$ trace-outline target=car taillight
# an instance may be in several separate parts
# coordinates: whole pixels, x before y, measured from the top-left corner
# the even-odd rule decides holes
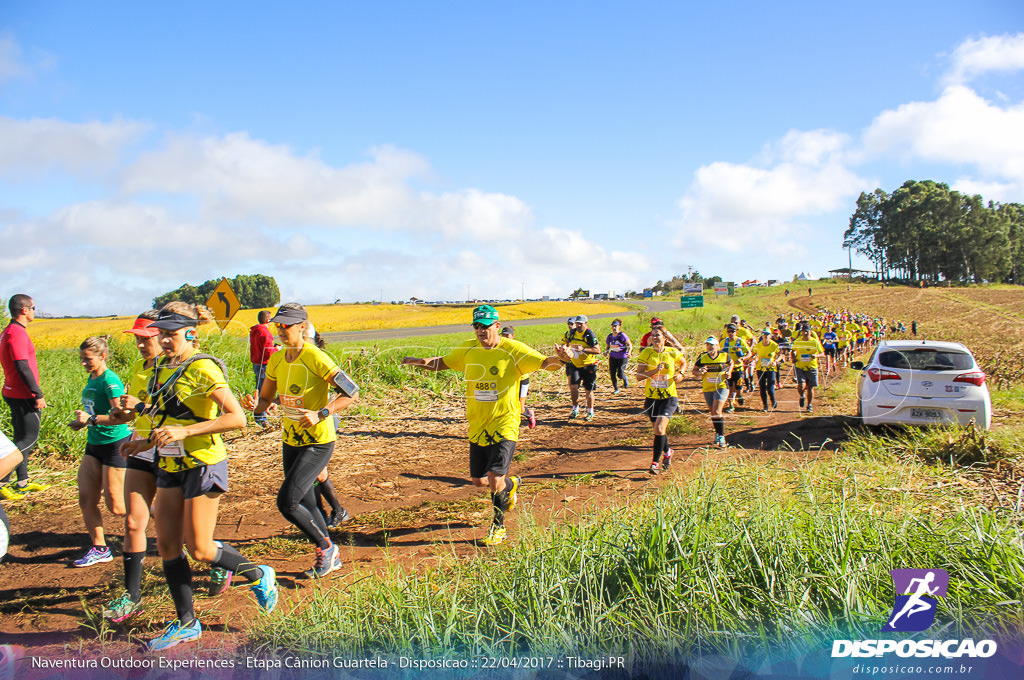
[[[900,375],[892,371],[875,368],[869,368],[867,371],[868,376],[872,382],[876,383],[880,381],[889,380],[901,380]]]
[[[978,386],[983,386],[986,375],[982,372],[976,371],[974,372],[965,373],[956,377],[952,382],[969,383]]]

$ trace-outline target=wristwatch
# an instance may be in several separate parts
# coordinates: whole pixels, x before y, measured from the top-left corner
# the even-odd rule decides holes
[[[324,407],[317,412],[319,416],[321,421],[322,421],[329,417],[331,414],[328,408]]]
[[[94,414],[89,417],[87,424],[89,427],[97,425],[97,416]]]

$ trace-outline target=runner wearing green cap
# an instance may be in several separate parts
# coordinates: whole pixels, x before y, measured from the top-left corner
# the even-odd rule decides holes
[[[483,544],[489,546],[500,544],[506,540],[505,514],[515,507],[521,478],[508,475],[520,429],[519,383],[522,377],[538,370],[556,371],[563,361],[570,361],[571,355],[562,344],[555,344],[556,355],[546,357],[523,343],[500,335],[499,313],[491,305],[480,305],[473,310],[473,326],[475,338],[467,341],[444,356],[428,358],[404,357],[401,364],[432,371],[455,370],[463,373],[466,390],[466,403],[470,452],[470,476],[474,486],[489,486],[494,512],[492,524]]]

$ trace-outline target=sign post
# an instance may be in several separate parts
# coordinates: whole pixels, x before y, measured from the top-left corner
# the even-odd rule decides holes
[[[222,333],[233,317],[240,310],[240,302],[226,278],[222,279],[206,302],[206,306],[213,312],[216,322]]]

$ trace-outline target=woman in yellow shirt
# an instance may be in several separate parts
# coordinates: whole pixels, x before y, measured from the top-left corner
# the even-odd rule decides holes
[[[155,446],[157,463],[154,514],[158,547],[177,617],[160,636],[148,642],[149,651],[158,651],[201,638],[201,627],[194,614],[191,567],[182,549],[186,546],[191,557],[242,576],[249,581],[261,607],[270,612],[277,603],[276,573],[270,566],[256,566],[227,544],[214,540],[220,496],[228,490],[228,466],[221,434],[245,426],[245,413],[229,387],[219,360],[199,353],[196,326],[213,318],[208,308],[175,301],[164,306],[150,327],[158,330],[162,356],[153,371],[142,412],[153,423],[149,438],[129,442],[121,448],[125,456],[134,456]]]
[[[331,357],[306,339],[305,332],[309,324],[306,308],[297,303],[284,303],[271,320],[275,327],[283,350],[271,355],[258,401],[251,396],[245,398],[245,407],[254,409],[254,417],[260,419],[272,403],[279,403],[283,412],[282,433],[282,450],[284,478],[277,497],[277,506],[282,515],[300,530],[315,547],[316,560],[314,566],[305,573],[308,578],[320,578],[341,567],[339,550],[331,540],[326,523],[316,501],[314,484],[329,462],[335,446],[336,436],[333,414],[350,405],[354,400],[357,388],[337,366]],[[331,396],[331,388],[343,386],[349,385],[346,393]]]
[[[670,418],[675,414],[678,404],[676,385],[676,377],[686,370],[686,361],[682,354],[682,346],[663,325],[658,325],[653,329],[649,340],[650,344],[641,351],[638,357],[636,373],[637,377],[646,380],[644,412],[651,420],[654,432],[654,442],[653,459],[649,469],[650,474],[658,474],[660,465],[666,470],[670,467],[673,451],[668,445],[667,428]]]

